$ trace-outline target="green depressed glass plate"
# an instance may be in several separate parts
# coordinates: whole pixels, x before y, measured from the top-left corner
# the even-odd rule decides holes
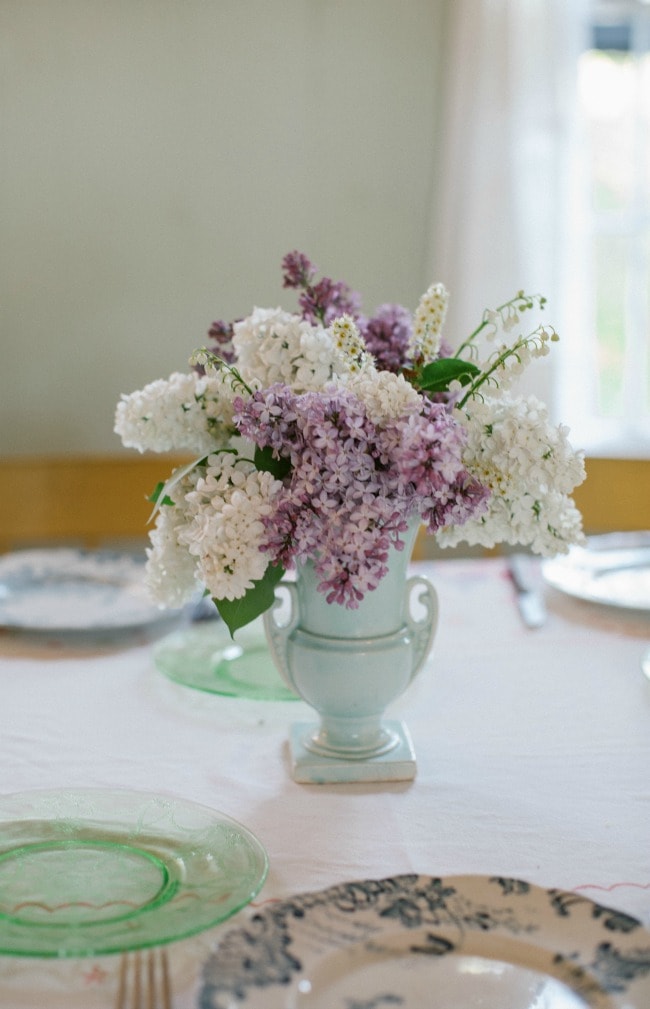
[[[25,792],[0,798],[0,953],[18,956],[43,957],[79,957],[113,953],[161,944],[196,934],[228,918],[255,897],[267,876],[268,860],[264,848],[250,831],[229,817],[210,808],[173,797],[124,790],[82,789]]]
[[[275,666],[267,645],[262,619],[260,619],[238,630],[233,641],[223,620],[214,620],[198,623],[169,634],[154,648],[153,657],[156,668],[170,679],[182,685],[214,694],[262,700],[296,700],[298,696],[284,684]]]

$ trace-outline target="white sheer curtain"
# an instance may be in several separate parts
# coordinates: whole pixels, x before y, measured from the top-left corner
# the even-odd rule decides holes
[[[429,274],[445,283],[452,294],[446,331],[453,344],[479,321],[485,308],[504,302],[521,288],[546,295],[549,305],[544,317],[560,331],[566,315],[566,290],[572,267],[572,255],[567,226],[571,199],[570,170],[577,74],[577,59],[586,31],[586,0],[446,0],[444,64],[441,86],[441,131],[438,137],[438,174],[434,189]],[[525,380],[528,388],[553,405],[553,356],[537,363]]]

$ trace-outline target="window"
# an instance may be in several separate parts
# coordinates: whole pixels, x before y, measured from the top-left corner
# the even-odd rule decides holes
[[[581,216],[582,246],[586,270],[582,325],[587,331],[581,349],[590,358],[591,366],[584,367],[576,357],[572,363],[573,382],[581,382],[579,438],[595,454],[650,456],[650,3],[639,0],[599,0],[591,4],[591,47],[580,55],[578,83],[581,176],[587,192]]]

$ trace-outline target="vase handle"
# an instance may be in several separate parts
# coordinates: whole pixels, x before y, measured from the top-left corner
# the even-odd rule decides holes
[[[411,676],[411,681],[420,670],[432,646],[438,625],[439,609],[437,592],[429,580],[422,576],[411,576],[406,582],[407,606],[407,623],[413,635],[413,656]],[[417,602],[424,612],[417,620],[410,609],[414,591],[417,592]]]
[[[276,612],[283,607],[283,600],[277,593],[273,605],[263,613],[263,620],[268,646],[277,668],[283,680],[290,689],[298,692],[292,677],[288,660],[288,644],[290,635],[298,625],[299,619],[298,595],[295,583],[283,580],[276,587],[276,593],[278,589],[285,589],[290,606],[288,618],[280,623],[276,618]]]

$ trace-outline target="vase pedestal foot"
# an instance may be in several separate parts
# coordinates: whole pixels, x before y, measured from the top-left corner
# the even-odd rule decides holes
[[[312,723],[293,723],[290,732],[290,745],[293,779],[299,783],[323,784],[328,783],[373,782],[413,780],[416,773],[416,758],[408,730],[402,722],[389,720],[384,724],[397,738],[397,744],[386,752],[370,758],[353,758],[321,755],[307,748],[303,741],[316,726]]]

